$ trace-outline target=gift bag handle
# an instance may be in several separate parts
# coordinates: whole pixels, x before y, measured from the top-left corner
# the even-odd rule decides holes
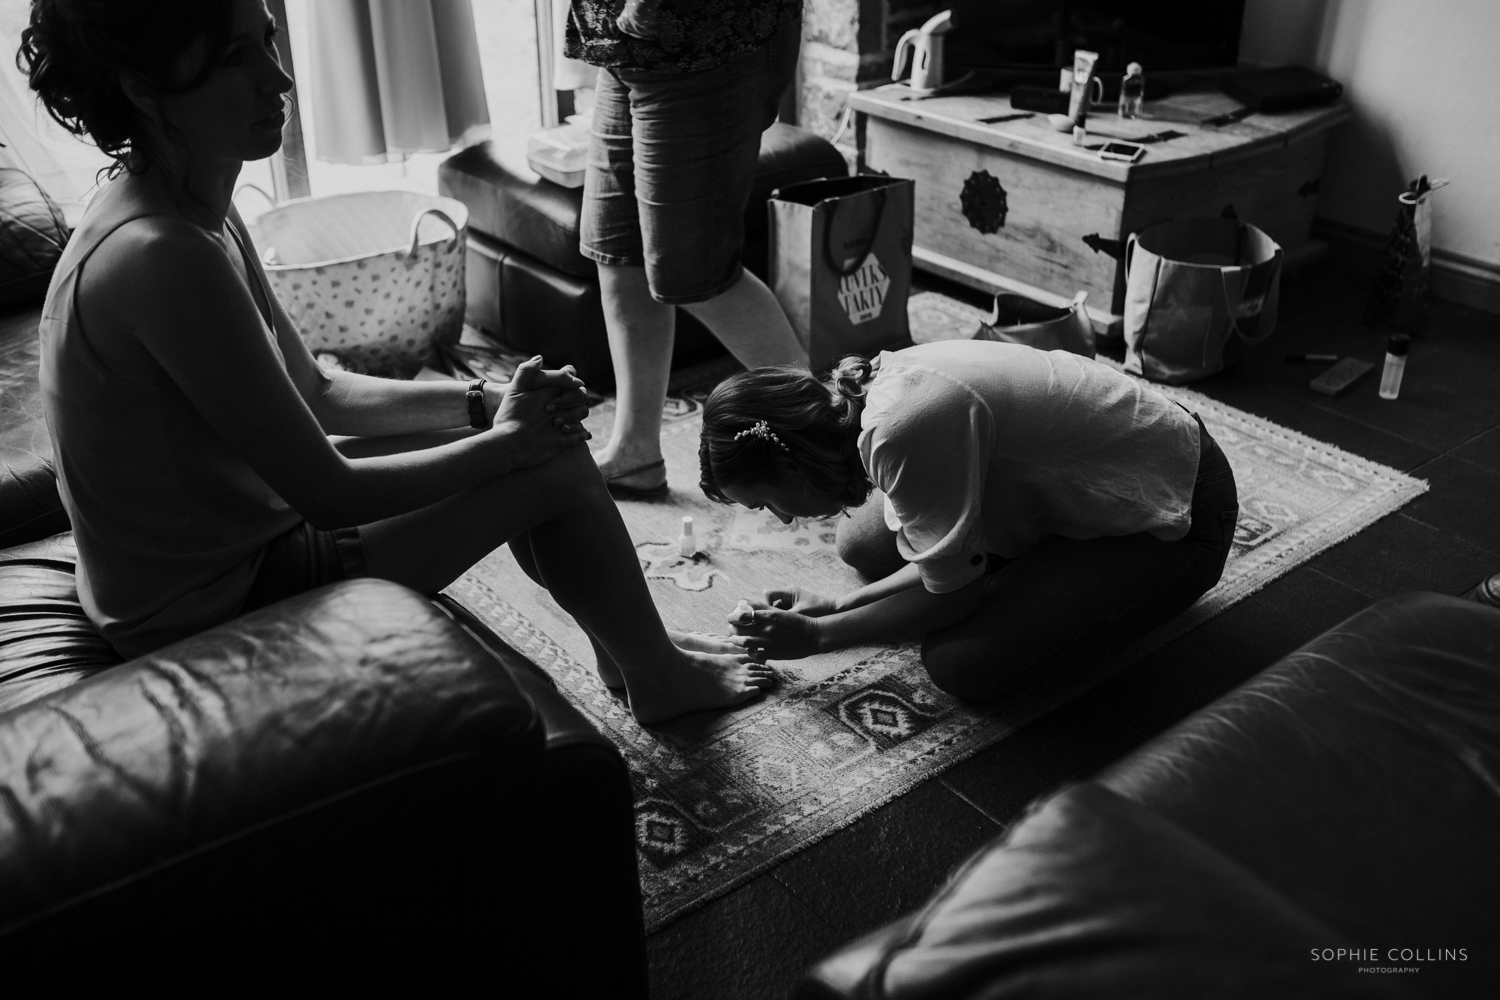
[[[417,252],[419,243],[419,229],[421,221],[430,214],[438,217],[452,228],[453,234],[448,241],[448,249],[452,249],[459,237],[460,231],[459,225],[442,209],[433,207],[420,211],[413,219],[410,232],[410,244],[406,256],[412,256]]]
[[[1268,330],[1256,336],[1247,335],[1241,330],[1238,322],[1237,307],[1232,303],[1227,280],[1228,268],[1221,267],[1219,271],[1221,292],[1223,296],[1229,328],[1232,335],[1237,336],[1245,344],[1252,346],[1265,339],[1274,331],[1274,325]],[[1275,274],[1279,274],[1283,252],[1278,246],[1272,261]],[[1264,300],[1270,295],[1270,287],[1268,283],[1267,290],[1261,297],[1262,305],[1260,310],[1264,311]]]
[[[835,200],[824,234],[824,252],[827,263],[836,276],[843,278],[848,277],[857,271],[871,251],[878,237],[883,216],[888,200],[888,194],[886,188],[877,189],[879,196],[879,202],[869,239],[863,250],[852,258],[853,264],[846,266],[835,256],[831,242],[838,210],[841,200]]]

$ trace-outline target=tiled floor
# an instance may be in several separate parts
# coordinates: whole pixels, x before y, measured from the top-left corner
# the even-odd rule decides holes
[[[1319,397],[1305,388],[1317,367],[1284,363],[1288,351],[1336,352],[1380,362],[1384,339],[1359,324],[1360,311],[1376,259],[1348,248],[1285,285],[1279,331],[1236,370],[1196,385],[1200,391],[1304,433],[1430,480],[1430,492],[1075,701],[803,852],[750,883],[653,935],[649,942],[655,1000],[707,1000],[784,997],[802,971],[830,950],[916,906],[976,847],[1000,833],[1031,801],[1069,780],[1084,779],[1325,629],[1380,597],[1418,588],[1457,594],[1500,566],[1500,318],[1436,302],[1428,334],[1414,345],[1400,400],[1378,400],[1373,377],[1338,399]],[[37,421],[35,309],[0,317],[0,455],[8,449],[48,450]]]

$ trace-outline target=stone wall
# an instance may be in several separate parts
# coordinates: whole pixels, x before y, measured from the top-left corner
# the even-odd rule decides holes
[[[838,132],[849,92],[889,83],[895,43],[906,30],[918,26],[945,6],[935,0],[805,0],[798,117],[800,124],[830,139]],[[851,164],[854,160],[855,138],[851,128],[837,142]]]

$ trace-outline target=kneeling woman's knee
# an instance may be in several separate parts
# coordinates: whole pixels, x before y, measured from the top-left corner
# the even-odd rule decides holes
[[[899,568],[903,562],[895,547],[893,537],[885,537],[873,532],[849,528],[850,522],[846,520],[840,524],[835,543],[837,553],[843,562],[867,578],[880,578]]]
[[[1025,685],[1027,672],[1024,665],[1016,664],[994,650],[990,643],[974,638],[969,639],[946,637],[940,632],[930,634],[923,640],[921,654],[924,666],[936,686],[946,693],[961,700],[973,702],[985,701],[1017,690]]]

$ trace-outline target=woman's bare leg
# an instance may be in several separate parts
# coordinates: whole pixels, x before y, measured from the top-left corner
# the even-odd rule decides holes
[[[569,448],[542,466],[514,471],[421,510],[360,527],[369,572],[427,593],[437,593],[488,552],[527,531],[538,574],[553,596],[599,644],[622,676],[636,719],[649,725],[693,710],[728,707],[751,700],[775,683],[771,670],[728,642],[724,647],[735,652],[704,652],[676,647],[664,629],[640,569],[630,537],[586,448]],[[341,450],[351,454],[392,447],[397,441],[341,442]]]
[[[747,653],[759,660],[763,660],[763,654],[752,652],[748,637],[735,635],[716,635],[699,632],[686,632],[668,628],[667,634],[673,644],[684,650],[717,654],[732,654]],[[596,657],[596,668],[604,685],[614,691],[624,691],[626,686],[623,674],[595,635],[580,623],[592,646]],[[538,585],[547,587],[535,560],[528,531],[511,540],[510,547],[518,566]]]

